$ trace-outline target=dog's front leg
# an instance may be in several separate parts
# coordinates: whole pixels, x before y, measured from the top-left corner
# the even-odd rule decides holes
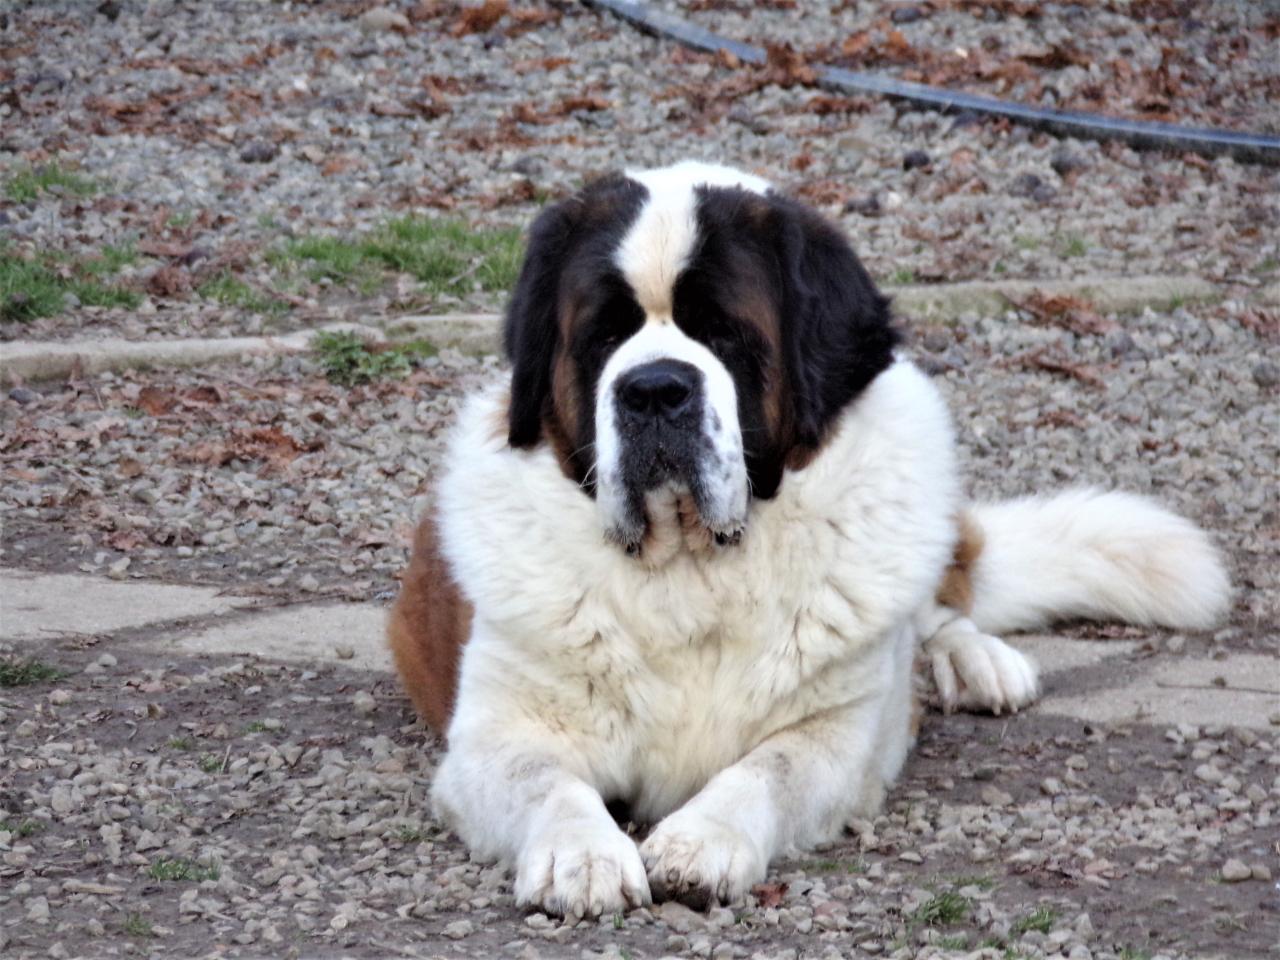
[[[547,729],[529,724],[502,723],[495,719],[455,723],[451,729],[449,750],[437,773],[431,796],[440,816],[451,824],[479,859],[498,859],[514,868],[516,902],[573,918],[594,917],[651,903],[643,865],[634,842],[616,826],[600,795],[572,766],[580,751]]]
[[[858,702],[825,711],[770,736],[738,762],[720,772],[684,806],[661,821],[640,848],[656,899],[676,899],[701,910],[714,901],[733,902],[765,877],[769,861],[789,850],[808,848],[837,837],[851,816],[878,808],[886,781],[896,776],[910,744],[906,679],[894,694],[876,693]]]

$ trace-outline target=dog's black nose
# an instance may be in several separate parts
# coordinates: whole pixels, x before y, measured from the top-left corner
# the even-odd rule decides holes
[[[631,369],[618,378],[616,387],[619,399],[625,410],[636,414],[674,418],[690,408],[700,382],[701,373],[692,365],[679,360],[664,359],[643,364]]]

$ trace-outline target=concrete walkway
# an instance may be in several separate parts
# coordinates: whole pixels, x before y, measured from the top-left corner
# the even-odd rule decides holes
[[[43,644],[65,636],[89,635],[166,655],[233,656],[248,654],[302,664],[343,663],[352,667],[390,672],[390,659],[383,643],[384,605],[323,602],[287,604],[225,595],[213,588],[111,580],[80,575],[27,573],[0,569],[0,644],[11,645],[20,656],[38,657]],[[1142,639],[1084,641],[1049,635],[1010,638],[1041,665],[1044,696],[1032,711],[1101,723],[1187,724],[1266,728],[1280,724],[1280,663],[1272,656],[1241,652],[1220,660],[1188,655],[1163,656],[1153,662],[1135,657]]]

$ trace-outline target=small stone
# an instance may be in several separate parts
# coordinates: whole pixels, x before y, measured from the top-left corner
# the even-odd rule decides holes
[[[1221,782],[1224,777],[1223,772],[1217,768],[1207,763],[1199,766],[1195,769],[1194,774],[1198,780],[1211,784],[1217,784]]]
[[[1054,154],[1050,162],[1050,166],[1060,177],[1064,177],[1073,172],[1084,169],[1087,165],[1083,159],[1065,149],[1059,149]]]
[[[931,158],[928,153],[922,150],[911,150],[904,155],[902,163],[905,171],[928,167],[932,163]]]
[[[306,592],[315,592],[319,590],[320,584],[318,580],[313,574],[307,573],[302,576],[298,583],[299,588]]]
[[[884,210],[890,212],[900,209],[904,204],[904,199],[898,192],[890,190],[886,193],[881,202]]]
[[[898,859],[905,862],[916,864],[920,864],[924,862],[923,856],[916,851],[906,850],[898,854]]]
[[[846,202],[843,208],[845,212],[857,214],[868,217],[877,217],[883,212],[878,196],[874,194],[866,194],[861,196],[852,198]]]
[[[353,706],[356,711],[361,714],[368,714],[373,712],[376,708],[376,701],[372,695],[367,691],[361,690],[354,695],[352,701]]]
[[[274,160],[279,152],[278,148],[275,144],[264,141],[254,141],[245,146],[241,151],[239,157],[242,162],[251,163],[265,163]]]
[[[339,660],[351,660],[354,656],[355,652],[352,646],[345,644],[340,644],[335,647],[335,654]]]
[[[471,935],[474,931],[474,924],[468,920],[459,920],[446,925],[443,931],[444,935],[449,938],[455,940],[459,940]]]
[[[895,8],[891,14],[891,21],[896,24],[907,24],[915,22],[921,19],[925,16],[924,12],[920,7],[912,6]]]
[[[1262,361],[1253,367],[1251,373],[1256,384],[1260,387],[1265,389],[1277,386],[1280,382],[1280,367],[1269,361]]]
[[[1011,196],[1018,197],[1031,197],[1035,191],[1042,186],[1043,182],[1039,176],[1033,173],[1022,173],[1016,177],[1010,186],[1008,191]]]
[[[981,792],[981,797],[984,803],[993,806],[1006,806],[1012,803],[1013,799],[1012,795],[992,785],[988,785],[983,788]]]
[[[1253,878],[1253,869],[1240,860],[1233,858],[1226,861],[1221,870],[1221,878],[1224,882],[1233,883],[1249,880]]]
[[[28,920],[35,923],[42,924],[48,923],[50,918],[50,912],[48,900],[43,896],[39,896],[28,899],[24,903]]]
[[[10,391],[8,395],[10,399],[22,405],[26,405],[34,402],[39,399],[39,395],[34,391],[24,387],[15,387]]]
[[[131,564],[131,558],[127,557],[122,557],[111,564],[108,568],[108,576],[113,579],[118,580],[122,580],[126,578],[127,571]]]
[[[71,702],[71,696],[70,692],[64,689],[56,689],[48,694],[48,699],[51,704],[58,706],[63,706]]]
[[[1270,869],[1266,866],[1261,864],[1257,864],[1252,867],[1252,875],[1253,879],[1263,881],[1269,881],[1273,878]]]
[[[1186,645],[1186,637],[1179,635],[1175,635],[1168,638],[1166,642],[1166,649],[1171,653],[1182,653]]]
[[[96,9],[98,13],[106,17],[109,21],[114,22],[118,19],[122,9],[120,3],[115,0],[104,0]]]
[[[397,11],[384,7],[375,7],[361,15],[358,22],[359,28],[365,33],[384,32],[393,30],[408,31],[411,23],[405,15]]]

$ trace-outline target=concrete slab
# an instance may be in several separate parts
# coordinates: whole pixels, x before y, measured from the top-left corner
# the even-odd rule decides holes
[[[1015,635],[1006,638],[1008,643],[1033,659],[1039,667],[1042,676],[1066,670],[1095,666],[1110,658],[1125,655],[1133,651],[1138,645],[1136,641],[1121,641],[1117,640],[1093,641],[1078,640],[1051,635]]]
[[[196,654],[239,655],[246,654],[316,664],[335,662],[358,668],[390,671],[391,658],[383,637],[387,607],[371,604],[315,604],[257,612],[223,623],[217,623],[198,630],[186,630],[157,635],[151,643],[160,650]]]
[[[1237,654],[1225,660],[1182,659],[1165,662],[1119,686],[1063,697],[1047,696],[1034,708],[1037,712],[1067,716],[1102,723],[1192,724],[1271,728],[1270,717],[1280,711],[1280,658],[1255,654]]]
[[[21,641],[53,638],[62,633],[103,633],[182,619],[199,618],[228,612],[252,602],[243,598],[220,596],[218,589],[142,582],[127,582],[74,574],[40,574],[0,569],[0,639]]]

